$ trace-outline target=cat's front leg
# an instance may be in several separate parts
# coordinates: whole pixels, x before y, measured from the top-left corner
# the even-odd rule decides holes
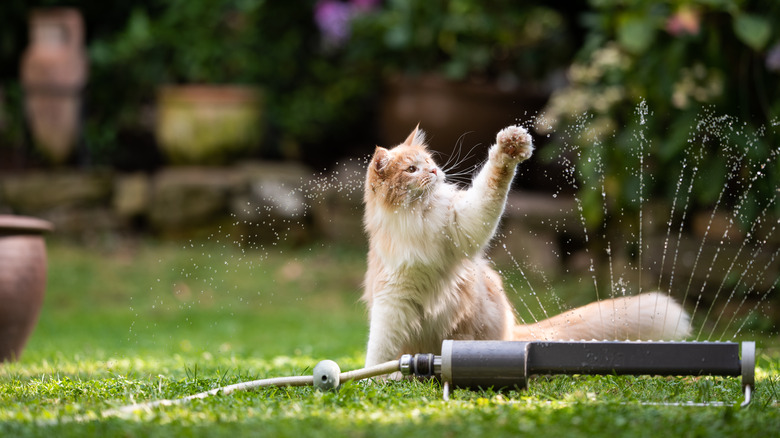
[[[402,353],[403,345],[407,343],[409,325],[413,324],[409,319],[412,314],[409,310],[402,308],[401,301],[386,300],[375,300],[371,307],[370,324],[365,366],[368,367],[399,358]]]
[[[489,151],[488,160],[476,176],[471,187],[455,201],[455,219],[457,227],[454,232],[461,248],[465,248],[470,253],[483,248],[493,236],[499,220],[503,212],[508,192],[518,163],[527,159],[532,155],[533,149],[532,138],[525,128],[518,126],[510,126],[500,131],[496,137],[496,142]]]

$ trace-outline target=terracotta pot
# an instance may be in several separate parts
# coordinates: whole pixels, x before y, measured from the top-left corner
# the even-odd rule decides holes
[[[70,157],[80,135],[80,119],[82,100],[82,92],[86,83],[88,74],[87,59],[83,44],[84,36],[84,26],[80,12],[73,8],[48,8],[33,10],[30,17],[29,39],[30,43],[23,55],[21,66],[21,77],[25,95],[25,110],[30,130],[36,145],[53,164],[62,164]]]
[[[52,230],[52,226],[49,222],[29,217],[0,215],[0,362],[18,359],[37,322],[43,301],[46,283],[47,259],[43,234]]]
[[[262,94],[256,87],[228,85],[184,85],[162,87],[158,95],[158,115],[156,131],[157,140],[160,147],[173,164],[223,164],[246,155],[262,140]]]
[[[402,142],[418,123],[429,135],[429,146],[447,157],[454,152],[463,135],[462,159],[476,144],[485,149],[494,142],[496,133],[503,127],[529,119],[544,105],[547,96],[543,93],[521,88],[509,91],[500,90],[495,84],[451,81],[435,73],[417,76],[397,76],[386,81],[380,112],[380,139],[383,146],[389,147]],[[462,170],[483,161],[485,156],[477,148],[470,159],[464,160],[457,170]]]

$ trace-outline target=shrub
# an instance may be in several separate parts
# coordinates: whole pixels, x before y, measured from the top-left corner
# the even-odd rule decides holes
[[[614,209],[636,209],[640,200],[650,195],[672,197],[677,181],[667,176],[679,174],[693,143],[702,149],[698,165],[710,183],[696,186],[694,196],[697,207],[712,207],[730,172],[748,172],[764,163],[776,161],[778,134],[770,127],[777,124],[780,113],[780,89],[774,86],[780,67],[780,34],[773,24],[780,21],[780,5],[763,2],[710,1],[706,0],[651,2],[616,0],[590,0],[591,10],[583,16],[587,29],[585,44],[568,71],[569,85],[552,96],[540,127],[542,131],[556,128],[560,147],[566,142],[580,149],[578,171],[586,180],[597,181],[603,173],[609,198],[616,201]],[[581,192],[587,218],[592,225],[604,219],[600,187],[582,185]],[[771,174],[747,194],[752,198],[771,199],[780,180],[780,172],[767,168]],[[647,159],[646,193],[638,195],[640,173],[625,170],[636,167],[640,158]],[[726,165],[725,150],[740,151],[739,170]],[[757,203],[752,202],[753,208],[740,218],[745,224],[755,217]],[[638,142],[647,144],[640,156]]]

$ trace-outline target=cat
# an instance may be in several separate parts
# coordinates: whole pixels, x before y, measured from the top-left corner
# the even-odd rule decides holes
[[[369,366],[397,359],[403,354],[440,353],[442,340],[449,339],[491,340],[547,340],[634,339],[678,339],[689,335],[689,318],[681,306],[663,293],[652,293],[595,302],[537,323],[524,325],[517,323],[514,310],[503,289],[501,278],[486,259],[484,252],[496,232],[518,164],[531,157],[534,148],[530,134],[522,126],[510,126],[500,131],[485,163],[473,179],[470,189],[462,189],[446,181],[446,176],[427,149],[425,134],[418,125],[404,142],[391,149],[377,146],[368,166],[364,190],[364,226],[369,238],[368,265],[364,281],[364,297],[370,314],[369,335],[365,364]]]

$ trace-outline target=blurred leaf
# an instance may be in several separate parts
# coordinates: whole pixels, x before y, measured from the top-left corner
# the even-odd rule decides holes
[[[580,194],[582,205],[582,214],[586,224],[589,229],[593,229],[599,225],[604,219],[602,200],[601,192],[596,185],[583,187]]]
[[[771,24],[767,18],[753,14],[743,13],[738,15],[734,18],[733,25],[735,33],[740,40],[753,49],[757,51],[762,50],[768,42],[771,35]]]
[[[620,44],[629,51],[636,54],[642,53],[648,49],[653,42],[655,35],[655,27],[652,21],[641,15],[624,15],[619,22],[617,32],[617,37]]]
[[[661,142],[658,150],[659,156],[664,162],[673,161],[675,157],[682,156],[688,144],[690,134],[695,125],[697,116],[697,111],[687,111],[682,113],[672,121],[666,140]]]
[[[406,46],[411,41],[410,33],[406,27],[400,26],[389,29],[385,35],[385,39],[384,40],[388,47],[395,48],[402,48]]]
[[[727,159],[722,155],[718,155],[702,163],[698,178],[702,178],[703,182],[697,185],[700,189],[697,194],[697,200],[704,205],[713,205],[717,200],[727,181],[728,171]]]
[[[451,79],[457,80],[461,80],[465,78],[468,74],[468,64],[462,60],[458,59],[454,59],[444,64],[444,72],[445,76]]]

